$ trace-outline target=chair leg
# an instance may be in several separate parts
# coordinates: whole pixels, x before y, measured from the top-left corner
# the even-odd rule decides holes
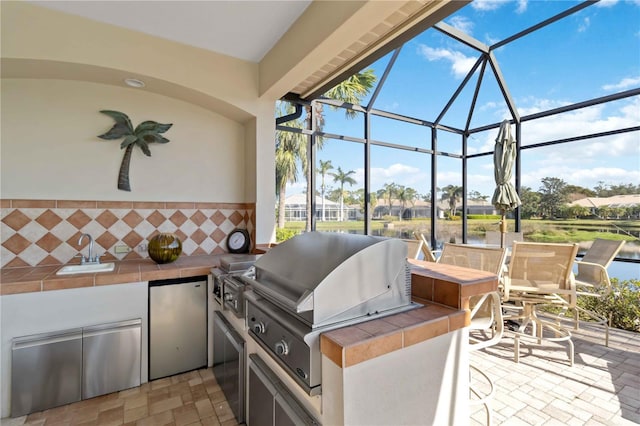
[[[572,368],[574,365],[574,345],[571,339],[569,339],[567,340],[568,344],[568,349],[569,353],[570,365]]]
[[[493,420],[492,411],[490,405],[492,399],[495,394],[495,387],[492,380],[484,373],[474,366],[470,366],[470,377],[471,375],[471,371],[474,371],[485,379],[489,386],[489,392],[483,395],[480,394],[477,390],[470,386],[470,392],[479,399],[471,401],[471,405],[476,405],[483,404],[486,414],[487,425],[490,426],[493,424]]]
[[[612,318],[612,314],[609,315],[609,319],[595,312],[587,310],[583,308],[575,306],[575,310],[576,314],[576,318],[578,318],[578,313],[581,311],[591,318],[597,320],[592,323],[597,324],[602,324],[605,328],[605,346],[608,347],[609,345],[609,330]]]

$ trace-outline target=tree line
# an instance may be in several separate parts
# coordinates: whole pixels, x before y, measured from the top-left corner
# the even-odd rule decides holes
[[[640,194],[640,185],[628,184],[608,185],[601,181],[592,189],[570,184],[559,178],[553,177],[546,177],[541,180],[541,185],[537,191],[533,191],[530,187],[522,187],[519,195],[521,199],[520,214],[523,219],[527,219],[536,217],[545,219],[562,218],[584,218],[592,215],[592,209],[583,206],[569,205],[572,201],[588,197],[608,197],[620,195]],[[640,217],[640,206],[624,207],[594,206],[595,214],[602,218],[619,218]]]
[[[592,189],[570,184],[559,178],[553,177],[541,178],[541,185],[536,192],[529,187],[522,187],[519,195],[521,199],[520,214],[523,219],[540,218],[585,218],[593,215],[594,211],[588,207],[569,205],[572,201],[587,197],[608,197],[619,195],[640,194],[640,185],[629,184],[611,185],[600,182]],[[340,220],[344,220],[343,210],[345,205],[356,206],[363,212],[365,203],[364,189],[349,191],[344,184],[352,185],[356,183],[350,176],[356,172],[352,170],[345,172],[339,167],[334,173],[330,160],[321,162],[317,171],[321,179],[321,191],[317,193],[320,197],[340,204]],[[431,202],[431,194],[422,194],[413,188],[391,182],[370,194],[369,212],[373,212],[379,206],[385,209],[382,214],[391,215],[392,207],[399,207],[398,220],[402,220],[406,209],[414,206],[419,200]],[[455,216],[462,199],[462,186],[448,185],[437,190],[440,194],[439,200],[448,204],[448,216]],[[640,217],[640,206],[616,207],[600,206],[595,208],[595,215],[602,218],[619,218]],[[467,195],[468,200],[488,202],[490,196],[471,189]],[[332,189],[327,183],[326,176],[333,176],[333,182],[339,184],[339,188]],[[323,212],[321,220],[326,220]]]

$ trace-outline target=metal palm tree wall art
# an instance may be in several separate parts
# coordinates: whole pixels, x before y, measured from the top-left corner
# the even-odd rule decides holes
[[[124,138],[120,146],[125,151],[120,168],[118,178],[118,189],[125,191],[131,191],[129,179],[129,170],[131,157],[134,146],[138,146],[146,156],[150,157],[151,153],[149,147],[149,143],[167,143],[171,141],[161,135],[171,128],[172,124],[163,124],[152,121],[145,121],[141,123],[134,129],[128,116],[121,112],[109,110],[101,110],[100,112],[113,118],[116,123],[110,130],[105,133],[98,136],[99,138],[107,140],[113,140]]]

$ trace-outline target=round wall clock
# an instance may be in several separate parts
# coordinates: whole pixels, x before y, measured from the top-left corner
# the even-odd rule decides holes
[[[250,237],[248,231],[245,229],[236,228],[228,234],[227,243],[227,248],[230,253],[248,253],[249,248],[250,244]]]

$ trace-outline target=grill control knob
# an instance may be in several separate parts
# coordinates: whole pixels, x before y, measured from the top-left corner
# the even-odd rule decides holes
[[[232,301],[233,299],[233,295],[229,293],[225,293],[224,296],[224,300],[227,301]]]
[[[253,329],[254,333],[258,334],[262,334],[265,332],[266,328],[263,322],[257,322],[253,325]]]
[[[275,344],[275,350],[278,355],[288,355],[289,351],[289,345],[283,339]]]

